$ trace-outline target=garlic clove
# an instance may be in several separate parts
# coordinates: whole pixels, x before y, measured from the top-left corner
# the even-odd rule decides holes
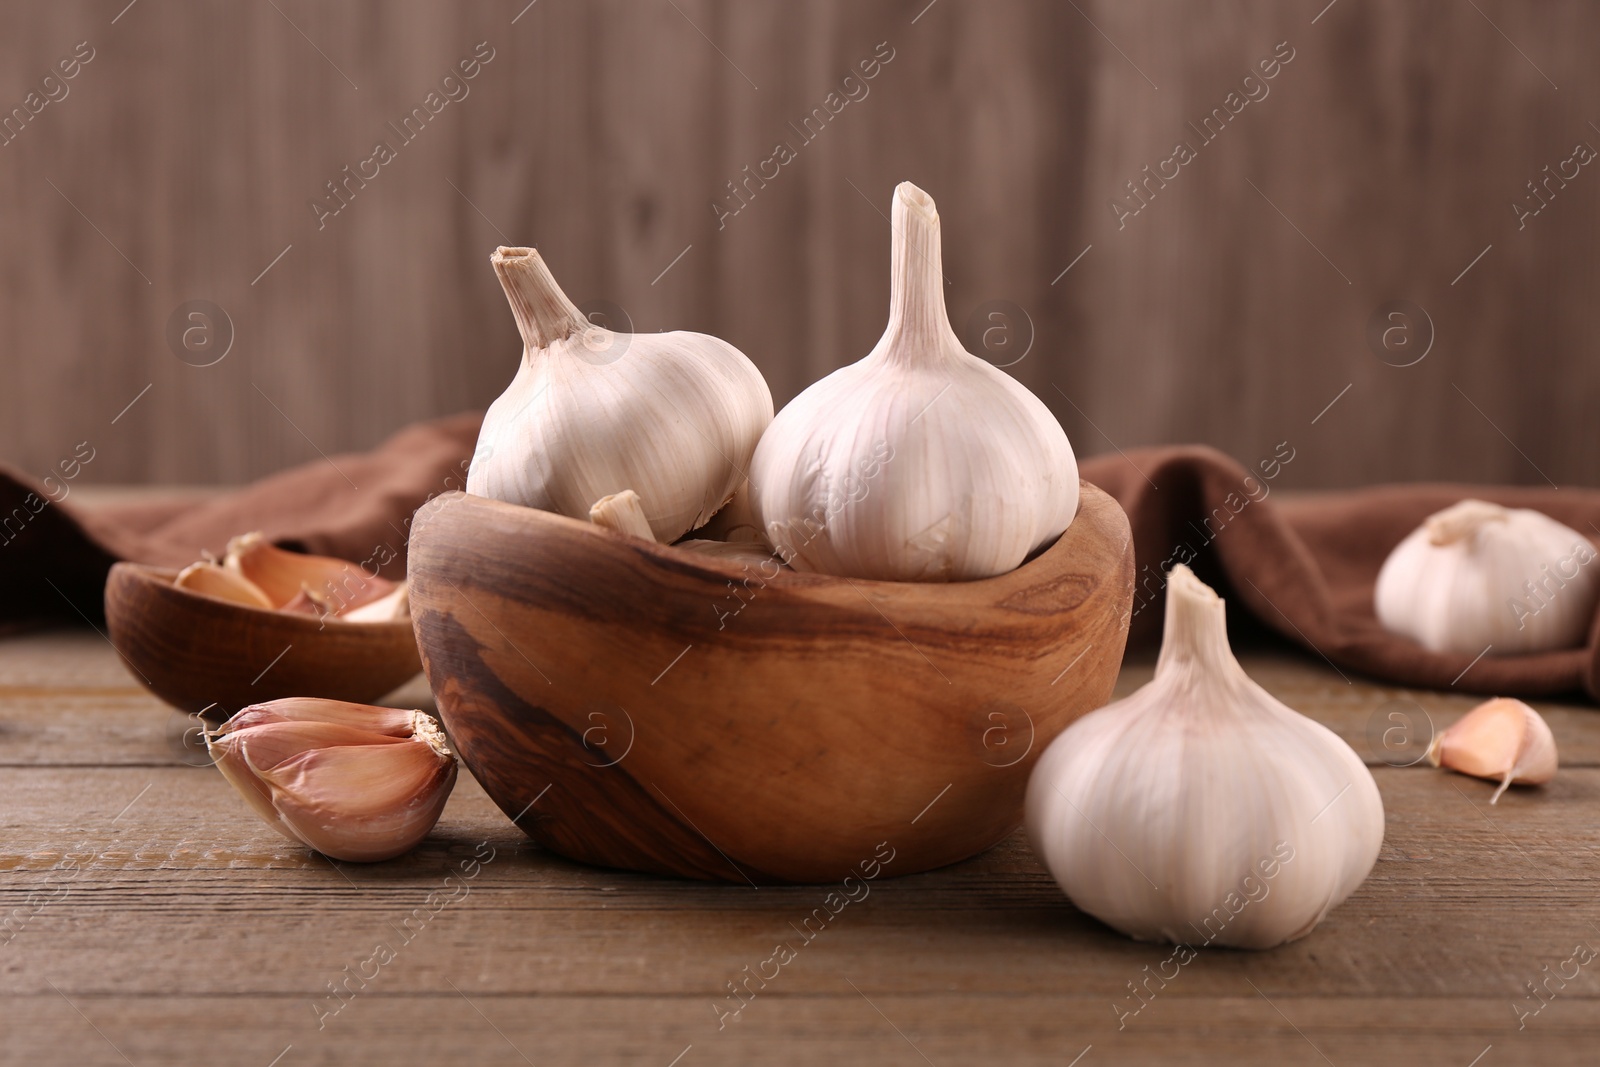
[[[590,507],[588,515],[591,522],[606,529],[651,541],[655,539],[638,493],[631,489],[625,489],[620,492],[602,497]]]
[[[343,611],[336,616],[340,621],[353,622],[391,621],[409,617],[409,595],[408,586],[405,581],[401,581],[387,594],[380,598]]]
[[[413,710],[374,706],[320,698],[284,698],[244,708],[233,716],[219,729],[218,734],[272,722],[305,721],[341,725],[395,737],[410,737],[416,730],[416,716],[422,713]]]
[[[336,859],[366,862],[390,858],[413,848],[434,826],[456,780],[456,766],[440,726],[420,711],[371,707],[335,701],[294,698],[246,708],[205,739],[217,767],[253,809],[279,831]]]
[[[391,595],[398,583],[365,572],[360,565],[345,560],[288,551],[274,545],[257,531],[233,538],[228,544],[223,567],[255,583],[278,609],[311,614],[342,616],[345,612]]]
[[[226,733],[225,737],[234,739],[252,769],[270,769],[305,752],[337,747],[405,744],[408,738],[396,737],[342,724],[310,721],[287,721],[264,724]]]
[[[1380,570],[1374,592],[1374,611],[1385,629],[1410,638],[1431,651],[1468,657],[1538,652],[1577,647],[1583,644],[1600,598],[1600,568],[1592,566],[1598,555],[1593,544],[1578,532],[1532,509],[1513,509],[1475,499],[1465,499],[1433,515],[1394,548]]]
[[[667,544],[706,522],[733,494],[773,413],[771,395],[760,373],[745,355],[717,337],[682,331],[622,335],[592,325],[561,290],[541,256],[532,248],[499,247],[491,259],[523,338],[522,359],[514,379],[487,411],[467,480],[467,492],[585,520],[597,499],[632,487],[640,496],[656,540]]]
[[[1432,764],[1477,777],[1501,780],[1489,803],[1494,804],[1510,784],[1542,784],[1553,779],[1558,768],[1558,755],[1552,732],[1538,712],[1522,701],[1509,698],[1495,698],[1480,705],[1435,737],[1428,751],[1428,759]]]
[[[303,752],[269,768],[256,768],[256,773],[272,795],[272,804],[293,837],[330,857],[353,862],[374,862],[396,857],[414,848],[434,828],[458,774],[454,758],[425,744],[407,741],[394,744],[338,747]]]
[[[192,564],[180,571],[173,584],[177,587],[216,598],[269,610],[275,607],[265,592],[248,579],[213,563],[203,561]]]
[[[1280,703],[1245,674],[1228,645],[1223,600],[1180,564],[1169,574],[1164,638],[1154,678],[1139,690],[1070,724],[1046,749],[1030,774],[1024,822],[1033,848],[1076,906],[1134,939],[1266,949],[1304,935],[1363,882],[1376,861],[1384,833],[1383,805],[1372,774],[1335,733]]]
[[[891,308],[885,333],[869,354],[807,388],[779,413],[759,443],[749,469],[750,504],[766,540],[786,563],[799,570],[878,580],[945,581],[983,578],[1014,569],[1034,550],[1061,535],[1077,512],[1079,484],[1076,461],[1065,432],[1046,406],[1016,379],[964,350],[950,325],[944,303],[939,216],[931,196],[908,182],[896,187],[892,209]]]
[[[279,611],[292,614],[303,614],[321,617],[329,613],[330,607],[326,601],[317,597],[309,588],[302,586],[301,590],[290,600],[277,607]]]

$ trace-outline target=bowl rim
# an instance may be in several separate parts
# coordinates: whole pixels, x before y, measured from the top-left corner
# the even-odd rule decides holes
[[[301,628],[310,623],[313,632],[326,633],[329,622],[353,635],[363,631],[387,631],[402,627],[409,633],[413,627],[410,616],[400,619],[355,621],[283,612],[277,609],[262,608],[175,586],[174,582],[181,569],[123,560],[114,563],[107,576],[106,591],[109,600],[112,577],[119,572],[130,575],[143,586],[162,589],[179,598],[192,598],[205,603],[273,619],[284,624]]]
[[[750,578],[755,573],[770,587],[801,593],[853,588],[856,593],[895,596],[926,589],[953,600],[972,599],[992,603],[1010,593],[1034,588],[1040,567],[1073,550],[1073,531],[1088,510],[1109,517],[1113,526],[1120,526],[1126,545],[1131,547],[1132,535],[1125,512],[1111,494],[1079,478],[1079,504],[1068,527],[1046,546],[1034,550],[1016,568],[984,578],[942,582],[922,582],[859,578],[779,567],[774,575],[756,571],[756,565],[700,553],[668,543],[654,542],[557,513],[454,490],[437,496],[418,509],[411,528],[413,533],[428,521],[432,513],[464,507],[483,508],[504,516],[521,529],[552,528],[577,538],[587,536],[614,548],[626,548],[654,563],[709,582]],[[413,554],[408,553],[408,575]]]

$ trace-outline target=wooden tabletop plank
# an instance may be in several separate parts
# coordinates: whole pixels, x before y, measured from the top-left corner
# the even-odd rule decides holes
[[[1523,986],[1561,968],[1579,942],[1599,947],[1600,719],[1592,708],[1541,703],[1562,748],[1563,770],[1548,787],[1512,790],[1491,808],[1492,784],[1446,773],[1380,747],[1388,710],[1419,709],[1440,728],[1477,700],[1346,680],[1311,658],[1277,649],[1244,655],[1249,672],[1288,703],[1334,728],[1371,762],[1388,814],[1385,846],[1370,879],[1308,938],[1267,953],[1206,950],[1141,1008],[1130,992],[1171,950],[1127,940],[1071,908],[1018,834],[981,856],[934,873],[880,881],[807,943],[792,928],[820,903],[826,888],[705,885],[580,866],[540,852],[463,776],[436,832],[414,854],[384,865],[332,864],[260,824],[212,769],[189,766],[175,716],[132,683],[107,644],[89,631],[0,641],[0,922],[0,992],[10,1009],[0,1062],[256,1063],[338,1063],[415,1060],[671,1064],[728,1062],[1037,1063],[1103,1062],[1428,1063],[1511,1062],[1594,1063],[1591,1040],[1600,1030],[1600,965],[1588,964],[1545,1005]],[[787,937],[802,950],[736,1017],[728,991]],[[329,983],[376,971],[349,1003],[330,997]],[[445,879],[467,859],[493,855],[461,889]],[[1149,678],[1148,657],[1125,668],[1120,693]],[[395,702],[427,706],[426,688],[415,682]],[[428,894],[445,887],[457,898],[430,911]],[[395,958],[372,965],[379,944]]]

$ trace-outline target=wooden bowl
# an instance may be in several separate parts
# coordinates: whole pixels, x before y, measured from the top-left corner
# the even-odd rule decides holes
[[[604,866],[736,882],[825,882],[851,874],[903,875],[945,865],[985,850],[1019,826],[1028,772],[1046,744],[1073,720],[1109,700],[1124,648],[1132,596],[1133,552],[1127,520],[1114,500],[1085,482],[1078,517],[1055,544],[1013,572],[986,580],[946,584],[876,582],[756,568],[618,534],[566,517],[453,492],[437,498],[415,515],[409,549],[410,602],[424,666],[442,716],[462,757],[493,800],[541,845],[567,857]]]
[[[253,703],[291,696],[320,697],[369,704],[405,682],[421,669],[411,621],[346,622],[256,608],[175,587],[176,571],[125,562],[113,565],[105,588],[105,610],[112,643],[145,686],[168,704],[192,713],[227,714]]]

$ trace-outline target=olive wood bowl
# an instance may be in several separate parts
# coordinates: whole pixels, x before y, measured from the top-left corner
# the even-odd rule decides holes
[[[401,685],[421,669],[411,621],[350,622],[256,608],[174,586],[175,570],[124,562],[112,566],[105,589],[105,609],[111,642],[149,691],[176,708],[195,714],[224,715],[254,703],[290,696],[317,697],[369,704]]]
[[[759,882],[834,882],[865,863],[875,875],[905,875],[952,863],[988,848],[1019,826],[1029,771],[1044,747],[1074,719],[1109,700],[1124,651],[1132,594],[1133,552],[1127,520],[1115,500],[1084,482],[1077,519],[1054,544],[1014,571],[984,580],[944,584],[867,581],[756,567],[626,536],[566,517],[455,492],[434,499],[413,520],[408,563],[412,613],[425,671],[454,745],[491,798],[534,840],[557,854],[596,865],[714,880]]]

